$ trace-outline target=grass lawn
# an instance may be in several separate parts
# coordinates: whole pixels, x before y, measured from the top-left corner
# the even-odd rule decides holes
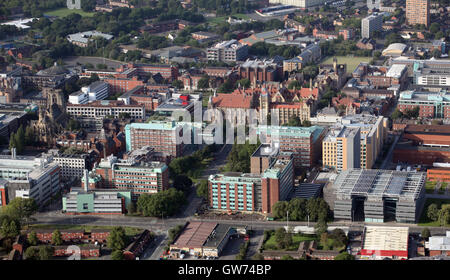
[[[430,194],[434,193],[434,189],[436,185],[436,182],[428,181],[427,181],[425,185],[425,187],[426,193]]]
[[[298,248],[299,244],[303,241],[309,241],[318,240],[318,238],[314,235],[295,234],[292,236],[293,244],[290,248],[285,249],[285,251],[296,251]],[[268,240],[264,243],[263,248],[266,250],[280,250],[277,248],[277,244],[275,240],[275,236],[273,233]]]
[[[353,56],[355,57],[349,56],[336,56],[338,64],[347,64],[347,73],[352,73],[360,62],[368,62],[373,58],[371,57],[363,57]],[[321,63],[324,64],[332,64],[334,56],[331,56],[324,58]]]
[[[96,13],[90,12],[85,12],[82,10],[70,9],[66,8],[63,8],[54,10],[44,12],[45,15],[61,17],[65,17],[71,14],[76,13],[82,16],[83,17],[91,17]]]
[[[436,203],[439,209],[440,209],[442,205],[445,205],[450,204],[450,199],[436,199],[428,198],[425,203],[418,225],[420,226],[435,227],[439,227],[440,225],[438,221],[431,221],[427,216],[427,209],[430,204],[435,203]]]
[[[62,225],[42,224],[37,224],[33,225],[29,225],[28,228],[31,229],[48,229],[69,230],[67,229],[76,230],[80,230],[84,229],[85,231],[89,231],[93,229],[108,229],[112,230],[115,226],[99,226],[77,225]],[[131,237],[141,233],[144,230],[142,229],[130,227],[123,227],[125,230],[125,234],[129,237]]]

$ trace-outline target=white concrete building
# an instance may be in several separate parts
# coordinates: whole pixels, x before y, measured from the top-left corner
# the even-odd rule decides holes
[[[60,166],[60,170],[61,178],[66,179],[77,178],[81,178],[85,169],[88,169],[88,154],[85,153],[81,154],[75,154],[69,155],[60,153],[57,149],[51,149],[48,153],[44,155],[55,162]]]
[[[85,87],[82,87],[80,91],[73,93],[69,96],[69,103],[74,104],[86,104],[86,103],[104,99],[108,97],[109,95],[109,84],[101,81],[97,81]]]
[[[13,156],[0,156],[0,178],[4,180],[4,184],[8,197],[8,201],[10,201],[16,197],[29,198],[33,198],[39,206],[47,201],[60,190],[60,168],[57,163],[47,158],[43,157]]]
[[[373,13],[367,17],[362,19],[361,24],[361,34],[362,38],[371,38],[371,36],[374,31],[382,31],[383,17],[382,15],[377,13]]]

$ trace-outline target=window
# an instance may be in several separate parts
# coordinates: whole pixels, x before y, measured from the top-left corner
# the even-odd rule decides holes
[[[83,210],[88,210],[88,203],[83,203]]]

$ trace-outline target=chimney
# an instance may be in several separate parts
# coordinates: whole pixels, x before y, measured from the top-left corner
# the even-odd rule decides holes
[[[85,178],[84,191],[87,192],[88,192],[89,188],[89,173],[87,169],[85,169],[84,172],[84,180]]]

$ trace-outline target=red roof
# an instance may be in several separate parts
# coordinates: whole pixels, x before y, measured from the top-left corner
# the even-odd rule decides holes
[[[247,109],[251,108],[252,104],[253,97],[253,93],[252,89],[245,90],[245,94],[242,90],[238,89],[233,92],[234,93],[228,94],[218,94],[218,96],[212,98],[212,101],[215,106],[223,108],[243,108]]]
[[[385,257],[393,257],[391,256],[403,257],[407,258],[408,256],[408,252],[407,250],[403,251],[395,250],[372,250],[362,249],[359,253],[363,256],[370,256],[375,255]]]

